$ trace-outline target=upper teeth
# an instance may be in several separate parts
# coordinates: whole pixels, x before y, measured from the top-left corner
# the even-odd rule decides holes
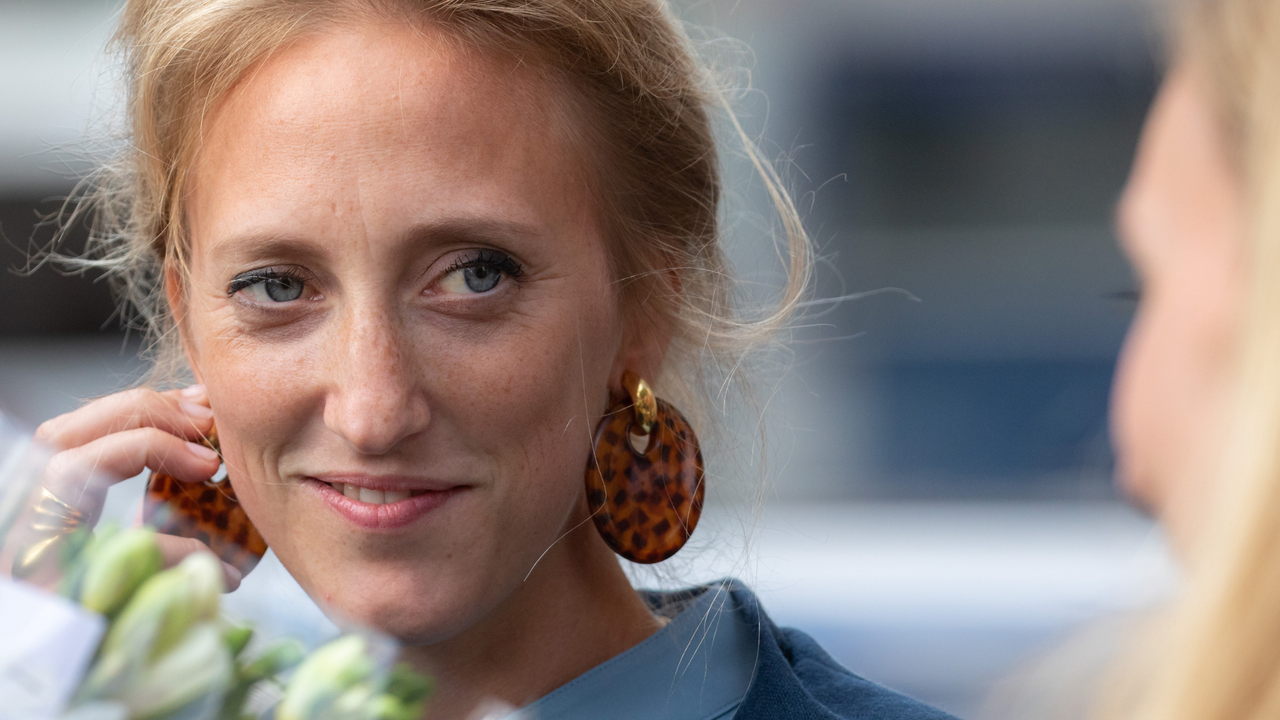
[[[378,505],[398,502],[411,497],[411,490],[393,490],[383,491],[359,487],[352,484],[329,483],[335,490],[349,498],[365,503]]]

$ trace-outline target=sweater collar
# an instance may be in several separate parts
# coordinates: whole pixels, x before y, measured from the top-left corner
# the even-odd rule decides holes
[[[561,720],[715,720],[732,717],[745,696],[756,668],[760,643],[759,617],[752,613],[741,613],[732,584],[727,582],[675,593],[643,593],[653,610],[672,618],[663,628],[639,644],[587,672],[526,707],[523,714],[535,718]]]

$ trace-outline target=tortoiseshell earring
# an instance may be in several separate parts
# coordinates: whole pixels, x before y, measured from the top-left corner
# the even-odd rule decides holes
[[[241,506],[229,480],[186,483],[163,473],[152,473],[144,499],[144,522],[154,525],[159,533],[194,538],[206,544],[217,556],[246,575],[253,569],[268,549],[266,543]],[[215,427],[201,443],[220,453]]]
[[[622,377],[628,397],[611,406],[595,432],[593,452],[585,469],[587,499],[595,525],[610,548],[632,562],[648,564],[666,560],[682,548],[696,527],[701,514],[705,489],[703,461],[694,430],[678,410],[656,397],[646,382],[629,370]]]

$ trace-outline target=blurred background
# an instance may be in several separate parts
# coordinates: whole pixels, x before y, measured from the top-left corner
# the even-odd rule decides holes
[[[705,0],[677,5],[680,13],[709,37],[711,52],[749,61],[753,91],[741,98],[740,113],[769,156],[779,159],[826,261],[819,275],[819,298],[868,293],[859,299],[817,308],[797,337],[796,354],[769,422],[776,466],[764,517],[744,521],[755,531],[752,545],[742,548],[743,512],[710,510],[706,545],[739,549],[705,553],[686,573],[709,578],[731,572],[754,583],[777,620],[809,630],[852,670],[965,716],[979,716],[992,685],[1092,622],[1156,603],[1177,580],[1162,539],[1148,521],[1123,505],[1114,488],[1105,414],[1114,361],[1133,308],[1133,280],[1116,246],[1111,219],[1160,70],[1159,18],[1140,0]],[[115,3],[101,0],[0,0],[0,409],[30,426],[140,377],[137,343],[118,330],[109,291],[92,276],[67,276],[48,266],[24,275],[28,256],[53,236],[41,219],[56,211],[114,117],[114,87],[100,51],[111,29]],[[323,632],[323,621],[278,566],[268,563],[236,594],[245,612],[275,613],[302,632]],[[750,276],[767,247],[757,222],[736,227],[734,257]],[[767,216],[732,158],[730,183],[743,217]],[[142,485],[135,478],[114,502],[124,518]],[[290,599],[264,608],[267,589]]]

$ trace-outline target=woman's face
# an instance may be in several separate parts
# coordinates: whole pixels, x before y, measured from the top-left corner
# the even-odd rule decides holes
[[[1207,470],[1219,443],[1240,297],[1243,210],[1240,191],[1204,81],[1197,68],[1184,62],[1171,70],[1149,118],[1119,212],[1121,241],[1140,281],[1141,299],[1121,356],[1113,391],[1113,433],[1117,449],[1119,479],[1130,496],[1155,511],[1181,544],[1194,530],[1209,495],[1211,475]]]
[[[230,92],[207,123],[187,198],[192,261],[180,302],[184,340],[198,378],[207,385],[231,479],[248,513],[281,560],[313,597],[345,616],[380,626],[411,642],[433,642],[456,634],[499,606],[521,583],[544,552],[585,518],[582,478],[594,427],[630,356],[585,175],[575,157],[553,86],[519,65],[468,53],[434,30],[370,25],[314,35],[275,54]]]

